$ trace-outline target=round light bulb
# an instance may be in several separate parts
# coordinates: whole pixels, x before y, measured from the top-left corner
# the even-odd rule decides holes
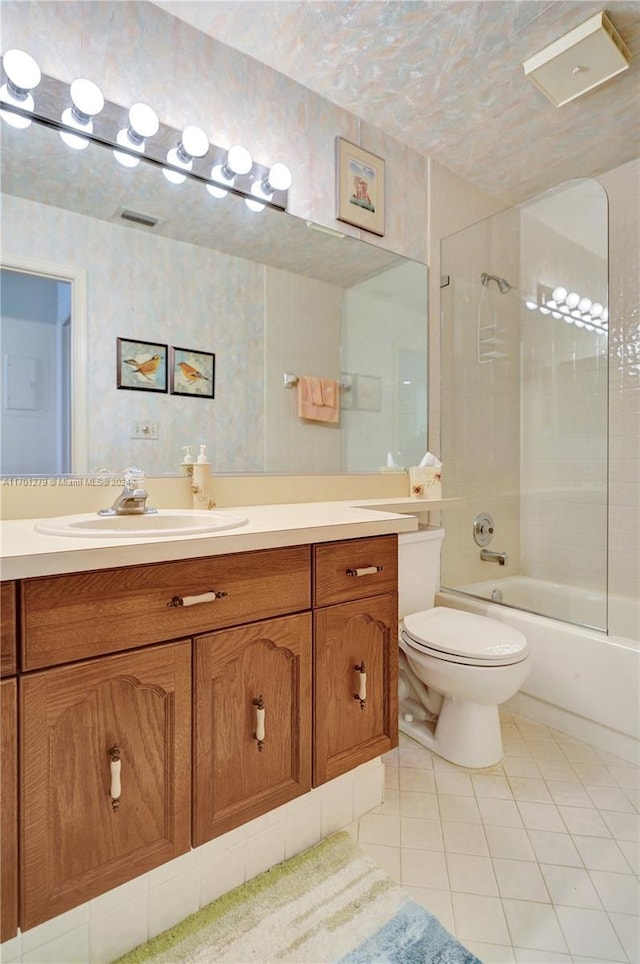
[[[552,293],[552,298],[559,304],[563,302],[566,298],[568,293],[566,288],[559,286],[554,289]]]
[[[602,315],[604,309],[602,304],[596,302],[591,305],[591,309],[590,309],[592,317],[596,318]]]
[[[604,308],[601,314],[601,317],[603,322],[607,322],[608,320],[608,309]]]
[[[536,310],[538,306],[536,302],[530,301],[526,301],[525,303],[525,307],[530,310]]]
[[[158,132],[159,126],[159,120],[155,111],[150,107],[143,103],[140,102],[133,104],[129,111],[129,123],[134,132],[144,139],[153,136]]]
[[[217,199],[221,199],[228,196],[228,191],[224,189],[211,184],[207,184],[206,189],[211,196]]]
[[[184,161],[180,158],[177,148],[173,148],[167,152],[167,162],[175,166],[188,170],[192,170],[192,160]],[[171,183],[178,184],[182,183],[186,180],[186,176],[178,172],[163,167],[162,172],[166,179]]]
[[[587,298],[588,297],[584,297],[580,299],[578,305],[578,309],[583,313],[588,312],[591,308],[592,304],[591,299]]]
[[[583,322],[580,320],[576,319],[574,322],[575,327],[580,328],[584,328],[584,322]]]
[[[270,186],[275,190],[286,191],[291,186],[292,180],[291,170],[285,164],[278,162],[273,165],[269,171],[268,180]]]
[[[235,145],[229,149],[227,157],[226,164],[231,171],[237,175],[245,175],[249,173],[252,167],[252,160],[249,151],[241,145]]]
[[[558,312],[554,311],[551,314],[553,318],[557,320],[562,318],[564,316]]]
[[[25,98],[21,99],[15,98],[5,83],[0,89],[0,100],[30,112],[34,110],[34,101],[32,95],[28,94]],[[9,125],[17,129],[25,129],[31,125],[30,119],[8,111],[0,109],[0,116]]]
[[[86,123],[81,123],[76,117],[71,108],[66,108],[63,112],[61,116],[62,123],[67,126],[82,130],[89,134],[93,132],[93,125],[91,119]],[[82,137],[65,131],[59,130],[60,139],[69,147],[76,150],[81,150],[86,149],[89,145],[89,141],[86,137]]]
[[[80,113],[89,117],[97,115],[104,108],[104,98],[100,90],[94,82],[83,78],[73,80],[70,89],[71,98],[75,107]]]
[[[211,177],[215,180],[221,182],[225,184],[232,185],[234,181],[234,176],[229,177],[223,169],[223,165],[218,164],[213,166],[211,172]]]
[[[553,309],[559,307],[554,299],[548,299],[550,300],[546,301],[546,306]]]
[[[20,90],[27,91],[31,90],[37,86],[41,79],[41,72],[35,60],[27,53],[19,49],[10,49],[3,54],[2,62],[4,70],[11,83]]]
[[[127,130],[123,129],[118,132],[116,139],[117,143],[132,150],[141,152],[144,148],[144,142],[137,144],[132,143]],[[123,166],[129,168],[133,168],[139,165],[140,159],[127,153],[115,150],[114,149],[113,154],[115,159]]]
[[[191,125],[184,128],[181,137],[181,141],[184,152],[192,157],[203,157],[209,151],[209,141],[205,132],[198,127]]]
[[[563,304],[559,306],[559,311],[563,313],[564,314],[568,314],[569,312],[569,307],[565,304]]]
[[[572,309],[576,307],[580,300],[580,295],[575,292],[570,292],[566,297],[566,302],[568,306]]]
[[[550,314],[550,310],[543,306],[539,306],[539,310],[543,315],[547,315]]]
[[[248,209],[254,212],[259,212],[265,209],[265,205],[259,202],[249,198],[245,198],[245,203]]]

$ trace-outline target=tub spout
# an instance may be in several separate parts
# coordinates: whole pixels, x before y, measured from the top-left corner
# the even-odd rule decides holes
[[[508,556],[506,552],[498,552],[483,548],[480,553],[480,557],[482,561],[486,561],[497,562],[500,566],[504,566],[508,564]]]

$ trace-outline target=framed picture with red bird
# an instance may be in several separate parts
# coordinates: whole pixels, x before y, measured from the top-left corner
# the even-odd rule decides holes
[[[209,398],[214,398],[215,376],[215,355],[211,353],[175,347],[171,347],[170,375],[170,390],[172,394]]]
[[[151,391],[167,393],[168,380],[168,345],[122,338],[117,338],[117,389]]]

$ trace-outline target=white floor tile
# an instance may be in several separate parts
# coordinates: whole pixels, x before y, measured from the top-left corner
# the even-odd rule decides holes
[[[517,777],[509,777],[509,782],[515,798],[518,801],[552,803],[553,801],[545,783],[542,779],[532,779]]]
[[[561,927],[571,954],[594,958],[601,958],[606,961],[617,962],[626,962],[626,955],[621,943],[616,934],[607,914],[603,911],[589,910],[562,906],[558,906],[556,910]]]
[[[634,875],[626,875],[600,871],[591,871],[590,875],[606,911],[636,916],[640,915],[640,885]]]
[[[494,858],[493,863],[500,894],[504,898],[550,903],[550,898],[543,877],[537,864],[533,862],[499,858]]]
[[[400,791],[397,789],[385,789],[383,802],[376,807],[372,812],[382,814],[393,814],[398,815],[400,812]]]
[[[629,865],[620,844],[611,838],[604,838],[574,835],[573,841],[581,857],[585,867],[590,870],[599,870],[623,873],[628,873]]]
[[[601,763],[597,764],[589,763],[574,763],[572,765],[582,783],[586,785],[610,786],[614,787],[618,786],[617,782],[607,767]]]
[[[536,858],[526,831],[517,828],[486,826],[485,831],[491,856],[495,858],[508,858],[534,861]]]
[[[446,858],[451,890],[458,892],[492,896],[498,896],[499,892],[491,860],[489,857],[484,857],[461,854],[447,853]]]
[[[552,902],[556,905],[563,905],[591,909],[602,910],[602,904],[591,879],[587,871],[579,868],[542,864],[541,868]]]
[[[484,963],[482,964],[513,964],[514,960],[514,949],[508,945],[503,945],[491,944],[475,941],[465,941],[463,945]]]
[[[437,794],[458,795],[464,795],[470,797],[474,796],[473,784],[471,778],[468,774],[445,771],[434,770]]]
[[[430,769],[425,770],[414,767],[412,768],[398,766],[399,787],[403,792],[408,790],[413,791],[435,793],[436,788],[434,775],[434,771]]]
[[[421,850],[427,850],[444,851],[444,846],[442,826],[439,820],[413,818],[401,816],[400,821],[400,833],[401,845],[405,848]]]
[[[640,815],[615,812],[611,811],[602,811],[601,816],[612,834],[617,840],[640,841]]]
[[[570,833],[574,834],[603,837],[608,836],[609,831],[607,826],[598,811],[592,808],[559,805],[558,809]]]
[[[614,913],[610,913],[609,916],[616,932],[631,962],[640,961],[640,925],[637,917]]]
[[[547,786],[555,804],[591,808],[594,804],[586,791],[578,782],[569,782],[546,778]]]
[[[504,899],[503,902],[505,914],[514,946],[544,951],[559,951],[565,953],[568,949],[553,908],[550,904],[532,902],[524,900]]]
[[[506,777],[481,774],[476,776],[471,777],[473,787],[476,797],[482,797],[504,799],[510,800],[514,798]]]
[[[564,866],[582,866],[582,862],[574,844],[569,834],[532,830],[528,830],[528,835],[538,861],[544,863],[558,864]]]
[[[479,941],[501,945],[510,945],[510,940],[501,900],[495,897],[452,892],[452,900],[456,935],[463,941]]]
[[[439,794],[438,798],[441,820],[474,823],[481,823],[480,813],[476,800],[472,797],[444,794]]]
[[[403,884],[411,886],[426,887],[436,889],[449,890],[449,883],[444,853],[429,851],[420,851],[402,848],[400,857],[401,861],[401,880]]]
[[[640,787],[640,768],[632,766],[614,766],[610,765],[609,770],[621,787]]]
[[[626,859],[632,871],[637,874],[640,874],[640,843],[636,841],[617,840],[617,844]],[[605,869],[617,869],[615,868],[602,868]]]
[[[428,769],[433,769],[433,757],[430,750],[424,747],[414,745],[410,747],[404,746],[399,747],[397,751],[397,765],[408,768],[417,767]]]
[[[592,804],[600,810],[616,811],[632,813],[636,811],[628,794],[624,791],[620,789],[612,787],[587,786],[586,789]]]
[[[400,812],[403,817],[415,817],[425,819],[439,819],[438,795],[434,793],[423,793],[412,791],[400,791],[399,796],[400,808]]]
[[[451,896],[448,890],[438,890],[426,887],[417,887],[404,885],[404,888],[413,900],[425,907],[432,915],[436,917],[443,926],[452,933],[455,933]]]
[[[519,809],[514,801],[491,798],[479,798],[477,802],[479,808],[483,823],[487,825],[521,828],[523,824]]]
[[[507,777],[514,777],[531,778],[536,779],[540,777],[541,772],[535,761],[527,756],[513,755],[507,753],[503,761],[503,767]]]
[[[533,949],[521,948],[514,949],[516,964],[563,964],[563,962],[572,962],[572,957],[568,954],[558,952],[542,951],[538,951]],[[590,963],[595,964],[595,962]]]
[[[488,856],[489,852],[485,834],[481,826],[469,823],[443,822],[443,829],[445,849],[452,852],[483,856]]]
[[[400,815],[390,815],[378,813],[369,813],[360,817],[358,841],[364,843],[372,843],[380,845],[394,847],[400,845]]]
[[[532,803],[521,801],[518,806],[525,828],[529,829],[562,832],[566,831],[566,827],[555,804],[536,803]]]

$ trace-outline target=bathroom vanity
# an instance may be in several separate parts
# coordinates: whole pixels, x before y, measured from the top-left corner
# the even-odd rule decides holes
[[[2,940],[58,915],[271,810],[380,755],[397,744],[397,532],[417,528],[416,518],[336,503],[246,508],[249,524],[230,533],[166,539],[58,539],[33,532],[34,519],[3,523],[4,572],[2,586]]]

